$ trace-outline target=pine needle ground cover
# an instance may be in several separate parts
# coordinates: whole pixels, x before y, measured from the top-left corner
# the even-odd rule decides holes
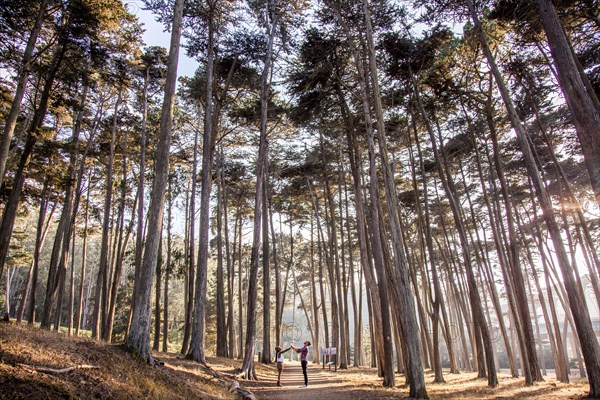
[[[90,339],[69,337],[62,333],[3,323],[0,326],[0,399],[91,399],[234,399],[222,377],[234,377],[239,371],[240,361],[224,358],[208,357],[209,369],[175,354],[155,353],[155,357],[164,362],[165,366],[153,367],[135,359],[118,345],[105,344]],[[347,370],[329,371],[319,366],[309,365],[310,384],[308,388],[299,388],[301,377],[299,363],[286,363],[283,378],[284,388],[275,387],[276,367],[255,363],[259,381],[239,383],[255,393],[257,399],[374,399],[378,400],[403,398],[407,395],[408,387],[402,385],[403,376],[397,376],[398,387],[383,388],[374,368],[351,368]],[[446,384],[433,384],[434,373],[426,372],[428,392],[431,399],[582,399],[587,393],[587,381],[575,378],[571,384],[558,383],[551,374],[542,382],[526,387],[521,378],[511,378],[508,374],[499,373],[499,386],[493,389],[487,388],[485,380],[477,379],[475,373],[445,374]],[[82,367],[62,372],[69,367]]]
[[[226,386],[221,380],[205,373],[200,365],[186,360],[178,359],[176,355],[163,356],[157,353],[156,357],[165,362],[165,366],[153,367],[135,359],[118,345],[107,344],[87,339],[69,337],[60,333],[10,324],[2,323],[0,327],[0,399],[141,399],[233,399]],[[70,367],[80,367],[70,371],[60,372]]]

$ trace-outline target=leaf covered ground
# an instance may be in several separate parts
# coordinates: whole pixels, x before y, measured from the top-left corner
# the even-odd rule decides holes
[[[102,343],[88,339],[68,337],[64,334],[8,323],[0,323],[0,399],[216,399],[236,399],[227,389],[238,372],[242,361],[218,358],[208,358],[209,369],[175,354],[154,353],[155,357],[164,362],[164,366],[152,367],[134,358],[120,346]],[[398,399],[409,395],[402,376],[396,375],[396,388],[383,388],[374,368],[352,368],[343,371],[323,370],[321,366],[309,364],[309,387],[302,388],[303,379],[299,363],[287,362],[283,374],[282,387],[277,387],[275,367],[255,364],[259,381],[240,381],[241,385],[254,393],[257,399],[303,399],[353,400],[360,399]],[[579,379],[569,384],[558,383],[550,377],[530,387],[524,387],[522,378],[516,379],[504,374],[499,375],[499,387],[492,389],[487,388],[485,380],[477,379],[474,373],[445,374],[446,384],[433,384],[433,374],[429,372],[426,377],[430,399],[582,399],[588,391],[587,382]],[[59,374],[41,371],[42,368],[60,369],[78,365],[99,367],[93,369],[79,369]]]
[[[212,375],[198,364],[179,358],[175,355],[155,354],[159,359],[165,362],[165,366],[153,367],[135,359],[120,346],[98,342],[90,339],[69,337],[64,334],[8,323],[0,323],[0,399],[69,399],[73,398],[94,399],[235,399],[234,395],[228,392],[227,383]],[[78,365],[85,365],[99,367],[92,369],[79,369],[61,374],[40,372],[41,368],[61,369]]]

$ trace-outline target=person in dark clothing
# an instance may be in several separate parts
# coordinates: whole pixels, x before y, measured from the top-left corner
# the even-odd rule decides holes
[[[291,349],[291,347],[287,348],[286,350],[282,350],[281,346],[276,346],[275,349],[276,353],[275,354],[275,361],[277,366],[278,376],[277,382],[277,386],[282,386],[280,382],[281,375],[283,370],[283,363],[284,361],[283,354]]]
[[[307,368],[307,364],[308,348],[311,344],[312,343],[308,340],[304,342],[304,347],[300,348],[297,348],[292,345],[291,348],[295,351],[300,354],[302,369],[304,377],[304,385],[301,387],[307,387],[308,385]]]

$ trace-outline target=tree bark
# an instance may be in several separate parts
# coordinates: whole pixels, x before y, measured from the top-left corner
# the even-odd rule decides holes
[[[0,141],[0,184],[3,183],[7,163],[9,156],[9,151],[11,142],[17,122],[20,111],[21,104],[26,90],[27,83],[33,63],[35,46],[43,25],[47,11],[47,7],[50,1],[48,0],[42,0],[39,5],[39,9],[37,12],[35,22],[28,39],[18,73],[17,81],[17,85],[8,116],[7,116]]]
[[[261,239],[261,229],[264,195],[264,187],[268,155],[267,127],[268,107],[268,96],[270,92],[270,82],[275,34],[279,26],[279,16],[276,11],[267,6],[266,12],[270,20],[270,25],[268,29],[268,40],[264,62],[264,67],[261,78],[260,95],[260,108],[261,112],[260,125],[260,138],[257,162],[257,171],[253,229],[253,235],[248,285],[247,322],[246,337],[244,347],[244,358],[241,375],[249,379],[256,379],[253,362],[255,349],[257,305],[257,280],[259,265],[259,255]]]
[[[86,207],[84,215],[84,227],[82,243],[81,264],[81,272],[78,299],[78,304],[75,321],[75,335],[78,336],[81,326],[82,314],[84,313],[83,304],[83,293],[86,276],[87,254],[88,227],[89,219],[89,204],[91,184],[91,180],[88,180],[88,185],[86,197]]]
[[[164,286],[163,309],[163,329],[162,352],[166,353],[168,351],[169,313],[169,282],[172,269],[172,236],[171,232],[172,220],[173,196],[172,185],[172,177],[170,177],[168,184],[168,199],[167,222],[166,232],[167,234],[167,255],[165,267],[165,281]]]
[[[118,126],[118,113],[124,90],[122,81],[119,85],[117,99],[114,108],[114,112],[111,131],[111,137],[106,176],[106,189],[102,227],[102,234],[99,265],[95,292],[94,321],[92,328],[92,338],[107,340],[104,330],[107,316],[108,300],[108,291],[110,263],[109,258],[109,238],[112,202],[113,182],[113,167],[116,142],[116,137]]]
[[[263,203],[262,204],[263,209],[262,218],[262,236],[263,240],[262,245],[263,287],[263,323],[262,352],[261,363],[266,364],[271,364],[271,306],[270,289],[271,285],[270,270],[269,226],[269,186],[268,149],[265,162]]]
[[[198,128],[195,134],[194,139],[193,160],[191,178],[192,182],[188,212],[188,252],[186,255],[188,264],[187,279],[187,296],[185,308],[184,337],[181,352],[183,354],[187,354],[189,350],[189,344],[191,336],[191,332],[193,321],[193,315],[195,292],[194,290],[195,286],[195,235],[196,205],[197,179],[198,149],[198,138],[200,129]]]
[[[588,90],[580,73],[574,53],[558,17],[555,8],[550,0],[536,0],[537,9],[547,37],[550,50],[557,72],[557,78],[573,120],[583,155],[585,164],[590,178],[596,201],[600,206],[600,111],[594,103],[594,93]]]
[[[587,370],[590,387],[589,398],[600,397],[600,348],[593,329],[588,309],[584,307],[573,274],[573,268],[569,261],[559,227],[554,216],[553,206],[540,174],[527,139],[526,132],[518,116],[507,88],[487,43],[487,39],[479,21],[471,0],[466,0],[472,14],[474,25],[484,52],[501,94],[524,157],[528,173],[543,211],[543,217],[554,246],[559,266],[561,271],[569,301],[569,305],[571,309]]]
[[[162,109],[155,168],[155,178],[151,193],[148,214],[148,232],[146,238],[142,267],[139,281],[135,282],[134,290],[136,294],[133,308],[131,328],[125,341],[124,345],[140,358],[152,364],[154,363],[149,346],[151,298],[151,291],[157,259],[164,207],[164,202],[169,170],[169,151],[172,127],[173,110],[175,99],[175,92],[183,10],[183,0],[176,0],[174,7],[173,20],[164,98]]]
[[[46,177],[40,198],[40,207],[38,213],[38,221],[36,231],[36,237],[33,258],[28,275],[27,280],[17,314],[17,322],[20,323],[24,315],[28,296],[30,299],[30,306],[28,309],[26,318],[30,324],[33,324],[34,318],[33,311],[35,310],[36,294],[40,257],[41,252],[56,205],[56,201],[49,214],[48,220],[46,223],[46,214],[48,210],[49,197],[48,192],[49,181]]]
[[[43,87],[39,102],[28,130],[24,146],[13,181],[13,185],[7,200],[5,203],[0,226],[0,281],[8,254],[10,241],[17,213],[18,206],[31,157],[46,115],[52,89],[56,75],[65,55],[66,49],[66,40],[63,36],[59,41],[58,46],[54,52]]]
[[[225,200],[223,197],[222,180],[222,175],[223,161],[219,152],[216,165],[217,191],[217,216],[216,220],[217,226],[217,255],[216,288],[216,312],[217,322],[216,353],[218,357],[227,357],[227,334],[226,319],[224,274],[223,265],[224,261],[223,246],[223,204]]]
[[[161,295],[162,283],[163,261],[163,236],[161,231],[160,236],[159,244],[157,261],[156,266],[156,281],[154,287],[155,291],[154,310],[154,336],[153,341],[152,350],[159,351],[161,327]]]
[[[186,357],[202,364],[206,363],[205,345],[206,311],[207,269],[208,257],[210,206],[210,197],[212,185],[212,176],[214,148],[214,134],[215,136],[213,116],[213,86],[215,49],[214,36],[214,23],[215,3],[209,2],[210,20],[208,30],[207,62],[206,69],[206,83],[204,125],[202,153],[202,176],[198,250],[197,267],[197,273],[195,285],[195,298],[190,348]]]

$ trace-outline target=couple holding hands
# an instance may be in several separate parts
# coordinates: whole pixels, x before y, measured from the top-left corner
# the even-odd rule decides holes
[[[308,387],[307,366],[308,347],[312,344],[307,340],[302,348],[298,348],[293,345],[283,351],[280,346],[276,346],[275,350],[276,352],[275,359],[278,371],[278,375],[277,386],[282,386],[280,382],[281,375],[283,370],[283,361],[284,363],[283,353],[284,353],[291,349],[295,352],[300,353],[300,357],[304,379],[304,384],[302,387]]]

